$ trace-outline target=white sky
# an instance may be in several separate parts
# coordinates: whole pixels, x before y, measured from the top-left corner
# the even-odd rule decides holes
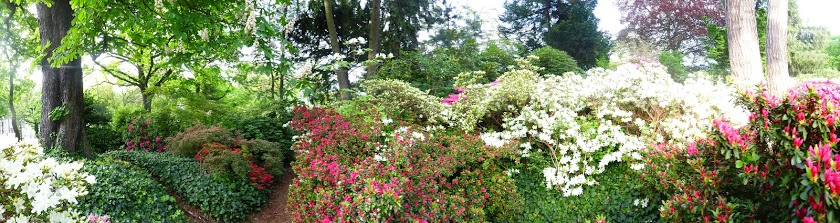
[[[837,12],[840,7],[840,0],[798,0],[801,16],[809,25],[822,26],[827,27],[833,35],[840,35],[840,13]],[[497,32],[496,27],[499,15],[504,12],[504,4],[505,0],[453,0],[454,3],[468,6],[479,12],[485,21],[484,31]],[[599,28],[615,36],[623,27],[620,21],[620,13],[614,3],[616,0],[600,0],[597,7],[594,12],[596,16],[600,19]]]
[[[800,14],[805,22],[810,25],[823,26],[828,28],[832,35],[840,35],[840,15],[837,11],[840,7],[840,0],[799,0]],[[497,26],[499,23],[499,17],[504,11],[504,4],[506,0],[451,0],[454,6],[466,6],[478,12],[485,22],[482,29],[486,33],[488,38],[495,39],[498,33]],[[615,0],[599,0],[599,3],[594,12],[599,19],[599,28],[614,36],[624,27],[620,22],[620,13],[614,3]],[[28,77],[32,79],[36,82],[36,90],[40,88],[41,76],[40,69],[35,68],[33,73],[29,75],[21,71],[20,77]],[[89,87],[101,81],[104,76],[87,74],[85,78],[85,86]],[[93,66],[89,58],[85,58],[84,64]]]

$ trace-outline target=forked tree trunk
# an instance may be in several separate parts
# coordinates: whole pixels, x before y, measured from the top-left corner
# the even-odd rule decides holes
[[[727,36],[729,44],[729,52],[731,73],[735,79],[736,84],[741,87],[750,87],[756,85],[761,82],[763,75],[762,63],[760,53],[756,26],[755,0],[726,0],[726,16]]]
[[[788,17],[788,4],[787,0],[769,0],[767,20],[767,43],[766,47],[767,57],[767,76],[768,90],[774,95],[782,95],[788,86],[786,85],[789,75],[787,56],[787,39]]]

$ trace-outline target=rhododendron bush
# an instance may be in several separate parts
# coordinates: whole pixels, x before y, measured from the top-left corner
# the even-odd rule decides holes
[[[367,117],[347,117],[331,109],[296,107],[290,126],[303,133],[293,147],[299,153],[292,167],[298,175],[290,189],[288,212],[292,214],[294,222],[474,222],[509,219],[517,213],[522,201],[518,197],[513,180],[503,172],[502,159],[513,160],[517,152],[509,146],[488,147],[475,135],[445,132],[441,127],[421,127],[379,117],[373,107],[368,105]]]
[[[495,82],[488,84],[478,84],[465,73],[456,84],[461,84],[464,92],[447,100],[451,123],[469,132],[478,131],[488,145],[496,146],[515,141],[520,141],[521,155],[526,159],[536,152],[538,156],[547,157],[547,165],[543,170],[547,188],[559,188],[565,195],[579,195],[582,191],[582,186],[595,184],[592,175],[603,172],[607,165],[614,162],[628,161],[636,171],[642,168],[641,156],[650,141],[680,143],[704,136],[704,131],[710,127],[707,120],[721,116],[745,123],[747,118],[746,111],[735,105],[734,90],[728,86],[697,75],[681,84],[673,81],[662,65],[656,63],[640,62],[623,64],[612,71],[598,68],[590,70],[587,77],[571,74],[542,78],[537,74],[541,68],[533,66],[526,60],[519,60],[519,67],[504,74]]]
[[[83,164],[79,162],[63,162],[44,155],[43,150],[37,143],[23,142],[9,145],[5,143],[17,141],[13,139],[2,139],[0,143],[0,185],[0,222],[81,222],[85,219],[74,207],[79,197],[87,194],[87,187],[96,182],[95,177],[81,171]]]
[[[835,83],[807,84],[793,89],[785,96],[780,98],[764,94],[747,93],[741,98],[751,113],[748,125],[742,128],[732,125],[728,119],[718,118],[713,121],[713,130],[709,136],[689,144],[662,143],[656,146],[645,159],[647,166],[644,172],[645,179],[651,187],[669,197],[660,210],[663,220],[671,222],[738,222],[749,221],[772,222],[838,222],[837,213],[840,208],[840,157],[838,150],[837,122],[838,112],[835,95],[840,89]]]

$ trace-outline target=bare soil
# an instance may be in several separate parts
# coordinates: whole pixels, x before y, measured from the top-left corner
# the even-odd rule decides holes
[[[260,223],[284,223],[291,222],[291,217],[286,211],[286,209],[289,187],[296,175],[291,167],[287,167],[280,182],[273,186],[268,202],[259,212],[249,214],[248,218],[249,222]]]

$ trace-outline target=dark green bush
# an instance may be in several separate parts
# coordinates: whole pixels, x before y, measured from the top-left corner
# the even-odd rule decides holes
[[[557,189],[546,189],[545,180],[539,168],[523,169],[521,173],[514,176],[518,191],[525,200],[524,215],[512,222],[585,222],[594,220],[599,216],[605,217],[608,222],[658,222],[659,218],[658,208],[661,202],[656,196],[649,196],[642,193],[641,183],[637,174],[625,164],[615,164],[607,167],[604,173],[595,176],[596,181],[601,185],[583,187],[585,192],[578,196],[564,197]],[[647,205],[643,208],[641,204],[647,197]]]
[[[582,74],[585,72],[578,67],[575,59],[565,52],[548,46],[534,50],[531,54],[540,58],[534,62],[534,65],[545,68],[545,69],[539,72],[541,76],[552,75],[561,75],[567,72],[573,72],[577,74]]]
[[[197,206],[205,213],[222,222],[234,222],[243,220],[248,213],[258,210],[266,201],[268,195],[259,191],[249,182],[219,180],[206,173],[205,169],[191,159],[168,153],[156,153],[137,151],[111,151],[105,155],[132,163],[154,175],[163,183],[185,199],[187,203]]]
[[[253,161],[257,164],[266,168],[267,172],[272,175],[278,177],[282,176],[284,169],[284,155],[283,151],[287,151],[291,149],[287,147],[282,147],[280,143],[271,142],[264,140],[257,139],[253,140],[248,140],[241,143],[242,148],[253,156]]]
[[[154,124],[149,126],[147,130],[149,135],[158,136],[162,138],[173,136],[180,131],[197,121],[193,120],[175,117],[171,108],[165,107],[156,108],[152,112],[148,112],[139,107],[129,107],[125,108],[117,109],[113,114],[111,121],[112,128],[118,132],[124,134],[123,139],[128,139],[128,124],[137,120],[152,120]]]
[[[292,144],[292,138],[295,134],[291,129],[283,125],[289,121],[288,113],[282,108],[271,109],[273,114],[251,114],[241,115],[230,119],[222,125],[229,129],[233,129],[243,137],[250,140],[257,139],[277,143],[276,148],[282,156],[280,162],[287,163],[293,159],[294,155],[290,148]]]
[[[661,64],[667,67],[667,71],[671,76],[674,81],[681,83],[688,78],[689,71],[687,67],[682,63],[684,54],[679,51],[671,50],[661,52],[658,59]]]
[[[227,146],[219,143],[209,143],[204,145],[201,151],[196,156],[196,161],[200,162],[210,173],[221,175],[230,179],[231,180],[247,180],[250,169],[250,162],[247,157],[242,154],[241,150],[233,151]]]
[[[228,146],[232,146],[234,143],[234,135],[228,130],[215,126],[206,126],[202,124],[199,124],[183,130],[185,131],[165,140],[167,147],[167,151],[185,157],[194,157],[204,144],[209,143],[221,143]]]
[[[118,148],[122,145],[122,141],[120,140],[121,134],[110,126],[111,118],[111,114],[108,110],[104,102],[86,94],[84,98],[84,120],[86,124],[85,128],[86,134],[87,142],[92,152],[96,154]]]
[[[88,188],[90,192],[79,200],[79,209],[92,213],[111,216],[111,222],[187,222],[184,214],[177,205],[175,199],[168,195],[164,186],[154,181],[151,175],[127,163],[106,159],[99,161],[86,163],[84,171],[96,177],[97,183]]]

